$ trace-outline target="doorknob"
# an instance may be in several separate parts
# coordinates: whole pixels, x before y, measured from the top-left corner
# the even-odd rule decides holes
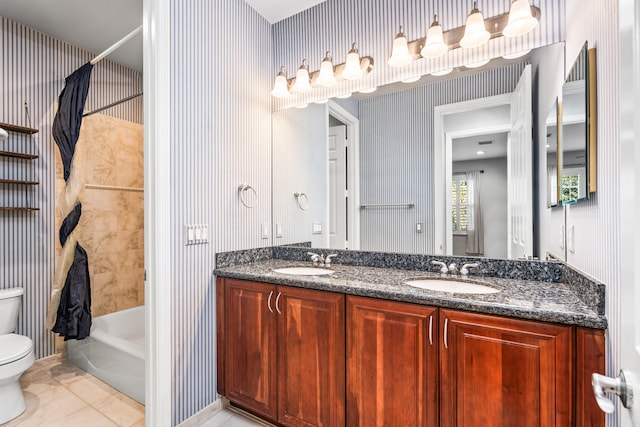
[[[621,370],[617,378],[613,378],[595,373],[592,374],[592,386],[596,400],[601,410],[606,413],[613,413],[615,408],[614,403],[605,396],[605,393],[610,392],[616,395],[618,395],[622,403],[625,408],[631,408],[633,401],[633,391],[631,387],[627,382],[625,370]]]

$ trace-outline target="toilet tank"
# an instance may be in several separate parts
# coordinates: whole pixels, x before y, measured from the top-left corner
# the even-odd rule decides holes
[[[23,288],[9,288],[7,289],[0,289],[0,335],[12,333],[15,331],[22,300],[22,296],[24,292]]]

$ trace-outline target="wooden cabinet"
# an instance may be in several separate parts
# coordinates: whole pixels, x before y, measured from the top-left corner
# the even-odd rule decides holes
[[[349,296],[347,302],[347,426],[438,426],[438,358],[437,309],[426,306]]]
[[[224,315],[218,315],[218,328],[223,334],[218,336],[218,372],[224,372],[218,386],[219,392],[240,406],[285,426],[344,426],[345,360],[345,344],[344,295],[233,279],[223,279],[218,282],[218,298],[224,301]]]
[[[440,348],[441,376],[440,426],[487,426],[499,427],[516,426],[571,426],[573,422],[573,404],[572,337],[573,331],[571,327],[448,310],[440,311],[440,322],[443,335]]]

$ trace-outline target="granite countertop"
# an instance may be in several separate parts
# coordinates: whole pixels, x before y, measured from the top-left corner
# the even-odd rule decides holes
[[[219,268],[214,271],[215,276],[241,279],[355,295],[491,314],[600,329],[607,329],[607,318],[593,310],[576,294],[575,289],[565,283],[544,281],[524,280],[471,275],[466,279],[458,278],[454,280],[464,280],[487,285],[501,290],[501,292],[490,294],[467,294],[431,291],[413,287],[402,283],[408,280],[424,278],[442,278],[439,273],[399,269],[334,264],[329,268],[335,272],[327,276],[306,276],[275,273],[274,269],[286,267],[313,267],[311,262],[277,259],[268,259]]]

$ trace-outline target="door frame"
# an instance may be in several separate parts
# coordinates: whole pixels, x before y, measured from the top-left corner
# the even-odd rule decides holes
[[[453,148],[452,145],[454,139],[500,133],[510,133],[511,127],[509,123],[496,125],[468,130],[453,131],[445,133],[445,187],[446,190],[452,187],[452,178],[453,174],[452,167],[453,162],[452,155]],[[453,242],[452,219],[451,215],[445,215],[445,227],[444,229],[446,233],[445,242],[446,255],[453,255]],[[445,197],[446,201],[444,213],[452,211],[452,205],[451,192],[445,190]],[[509,243],[507,238],[505,245]]]
[[[347,219],[348,235],[349,237],[348,242],[349,250],[360,250],[360,189],[359,180],[360,172],[359,151],[360,147],[359,132],[359,119],[353,115],[333,100],[329,100],[327,104],[326,124],[327,134],[328,136],[329,120],[329,115],[333,116],[347,126],[348,153],[347,164],[348,203],[350,214]],[[327,190],[326,200],[329,200],[329,177],[328,162],[327,162],[325,175],[327,179],[325,187]],[[328,204],[324,215],[327,219],[327,230],[329,230],[329,209]],[[326,147],[326,152],[328,153],[329,138],[327,136]],[[327,234],[327,247],[329,247],[329,234]]]
[[[468,112],[496,107],[511,103],[511,93],[499,95],[442,105],[434,107],[434,154],[433,158],[434,206],[443,206],[443,209],[435,209],[434,216],[434,253],[440,255],[453,254],[452,237],[448,230],[451,230],[451,219],[447,212],[451,212],[451,199],[450,192],[446,190],[451,187],[451,173],[452,169],[451,152],[451,145],[447,143],[447,135],[459,132],[445,132],[444,125],[444,118],[449,115]],[[487,128],[477,128],[482,131]]]

